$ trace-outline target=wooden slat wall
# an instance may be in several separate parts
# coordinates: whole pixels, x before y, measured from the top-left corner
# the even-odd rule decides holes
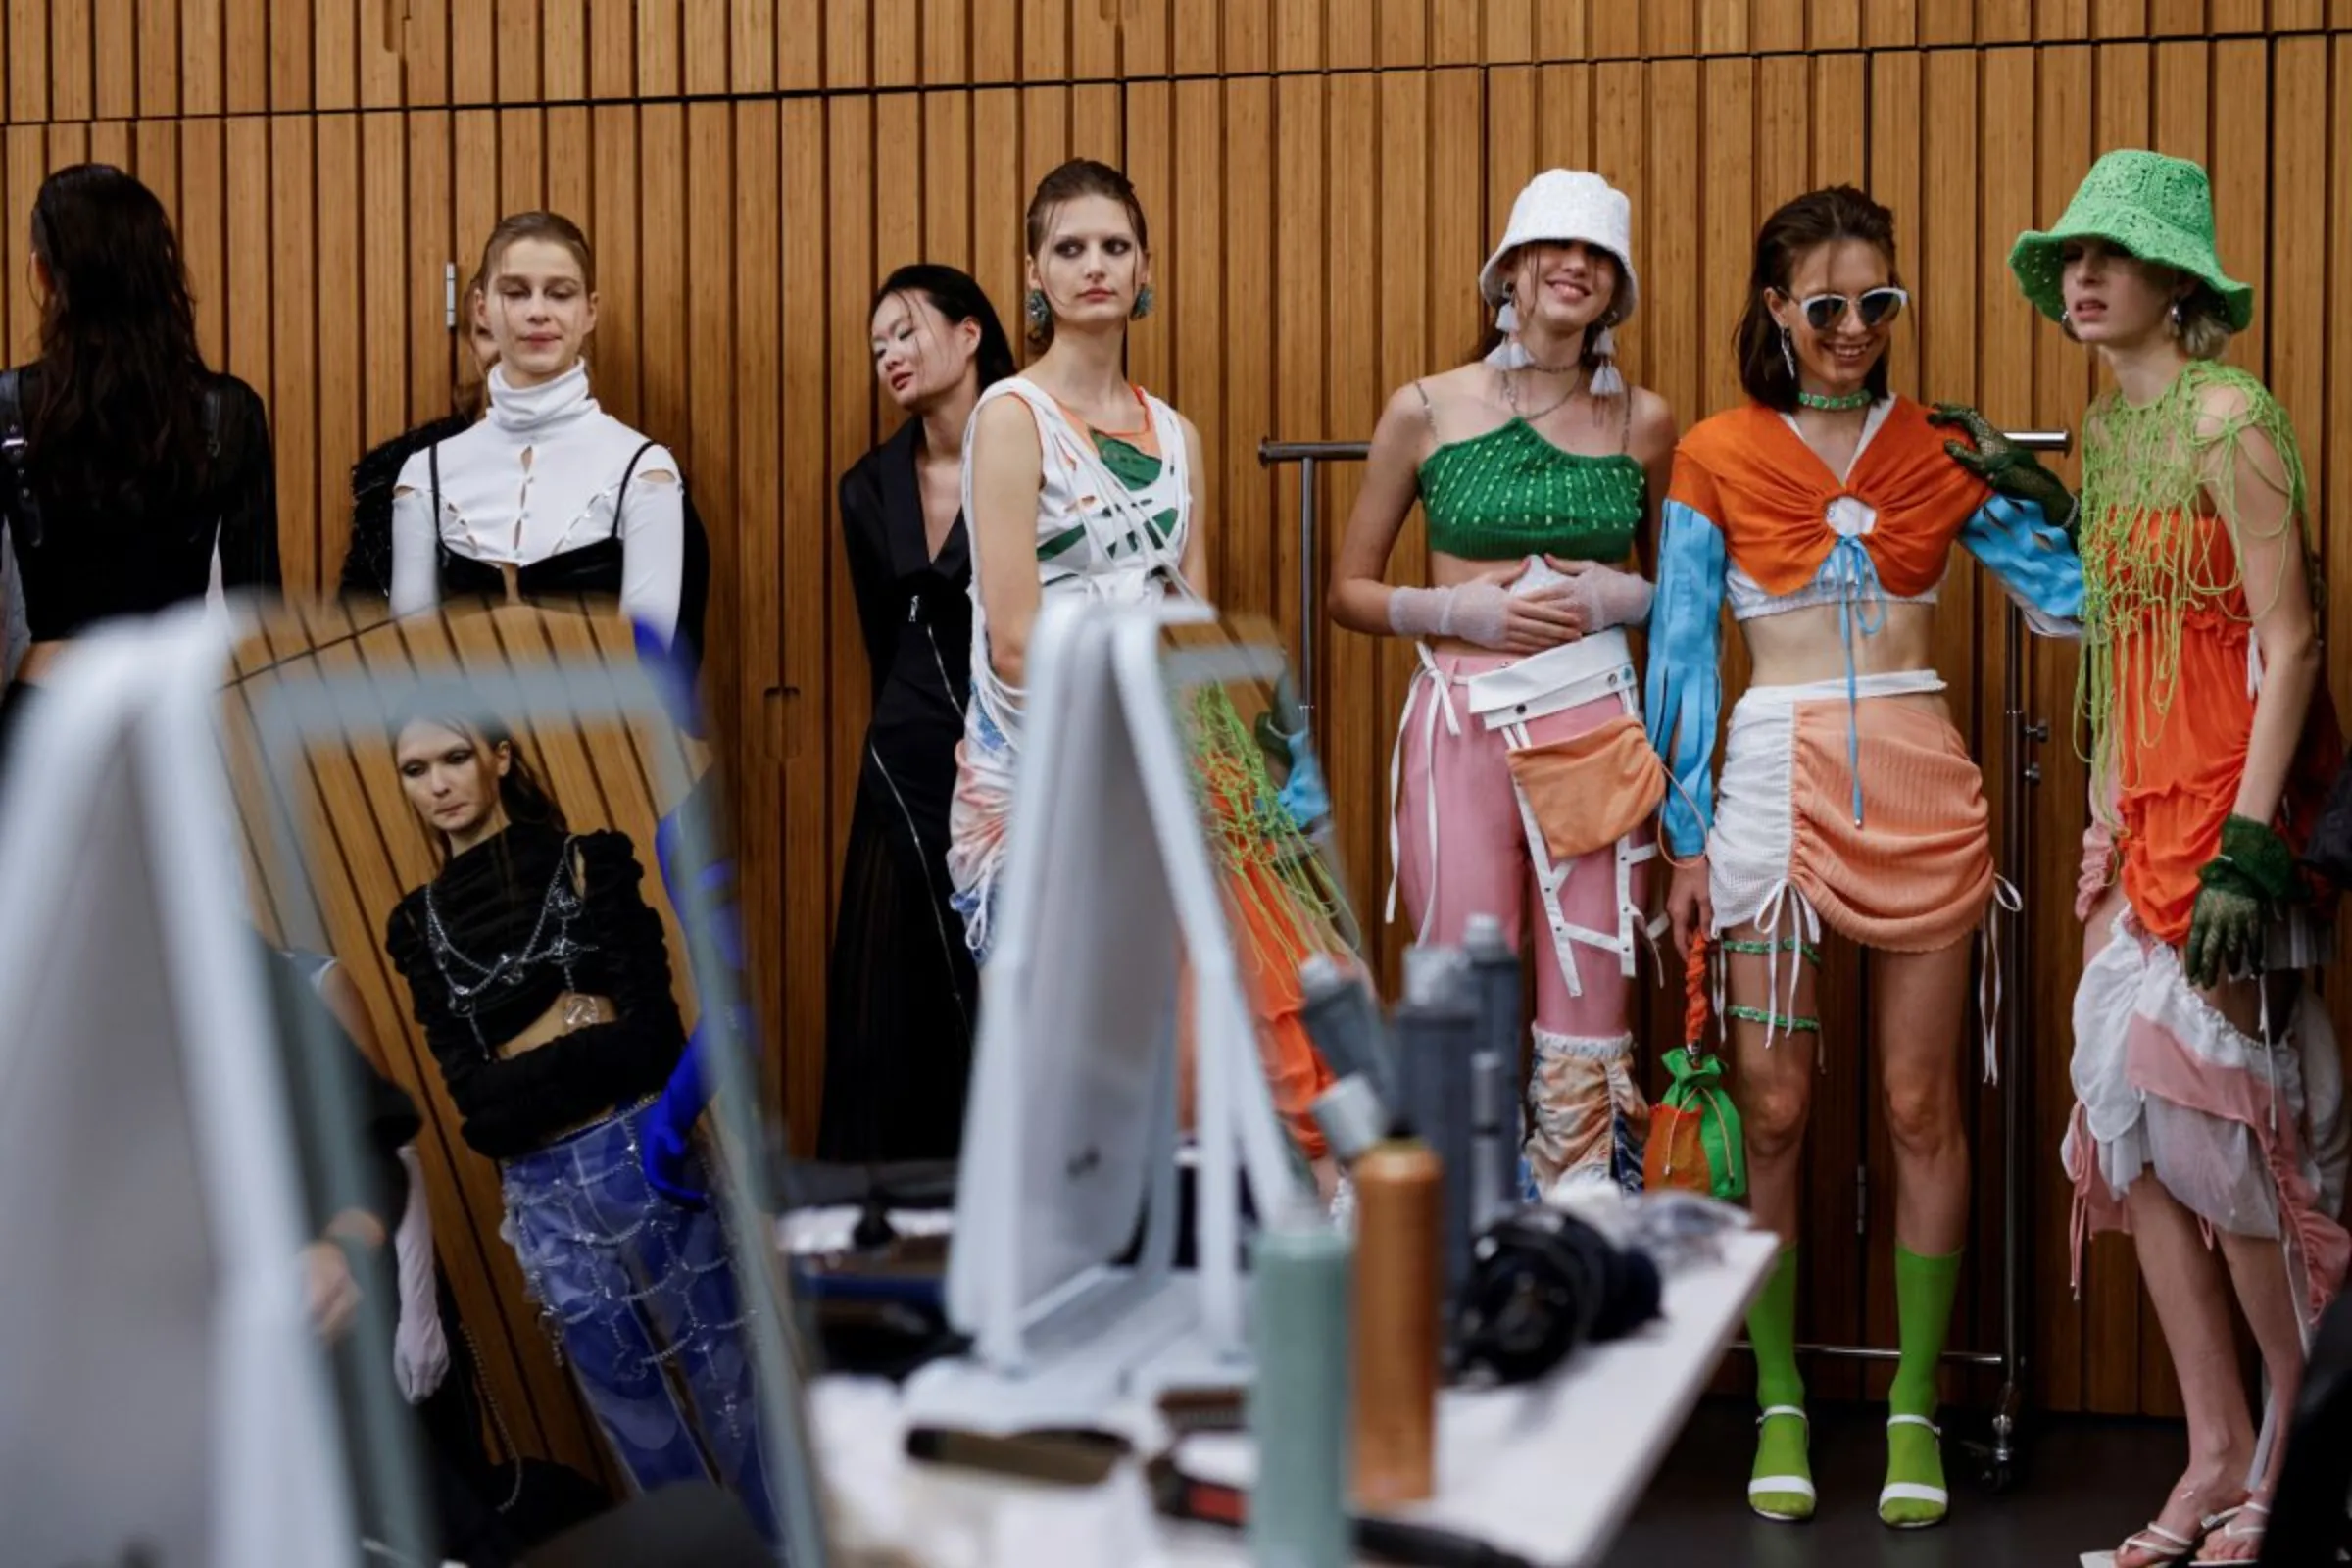
[[[1863,181],[1896,209],[1919,309],[1897,342],[1897,382],[1934,398],[1972,397],[2010,424],[2071,425],[2095,386],[2090,365],[2020,303],[2001,262],[2019,227],[2052,220],[2097,151],[2134,142],[2208,159],[2222,190],[2225,257],[2262,288],[2262,314],[2236,353],[2287,400],[2325,507],[2352,505],[2352,361],[2333,303],[2352,297],[2352,172],[2325,150],[2352,135],[2352,0],[0,0],[0,256],[23,257],[30,198],[48,169],[92,155],[125,163],[153,184],[181,222],[207,350],[271,402],[290,572],[322,585],[341,562],[346,470],[366,446],[445,408],[457,351],[443,318],[444,267],[463,276],[501,211],[545,202],[580,218],[600,246],[599,397],[679,451],[712,532],[716,571],[707,697],[735,797],[758,999],[774,1031],[773,1093],[804,1145],[816,1124],[829,919],[864,715],[864,677],[831,505],[835,475],[891,424],[867,367],[864,301],[884,270],[919,256],[964,264],[1016,319],[1022,202],[1039,173],[1072,152],[1124,162],[1150,209],[1162,309],[1133,334],[1133,370],[1195,418],[1208,446],[1214,589],[1234,609],[1271,612],[1295,640],[1301,574],[1320,582],[1356,483],[1345,466],[1325,476],[1315,560],[1298,548],[1298,474],[1257,466],[1260,438],[1362,437],[1390,387],[1464,356],[1481,322],[1470,281],[1523,178],[1551,163],[1598,168],[1635,196],[1644,306],[1622,338],[1627,366],[1690,422],[1734,396],[1727,345],[1755,221],[1813,183]],[[2071,746],[2051,744],[2032,808],[2035,1022],[2029,1214],[2035,1394],[2054,1407],[2168,1411],[2177,1403],[2126,1246],[2093,1249],[2079,1307],[2068,1294],[2065,1194],[2050,1168],[2066,1099],[2072,871],[2083,779]],[[1850,1248],[1857,1170],[1884,1196],[1892,1178],[1850,1051],[1866,975],[1834,953],[1824,998],[1838,1063],[1822,1081],[1808,1214],[1808,1336],[1887,1338],[1886,1202]],[[1401,647],[1321,629],[1321,726],[1348,866],[1367,909],[1385,883],[1385,756],[1410,664]],[[1999,760],[2000,606],[1961,572],[1939,620],[1938,651],[1979,752]],[[1958,1338],[1989,1346],[1998,1327],[1999,1170],[1980,1159],[1975,1284]],[[0,345],[21,360],[37,332],[24,268],[0,268]],[[2065,725],[2073,652],[2030,651],[2036,711]],[[491,1247],[469,1298],[516,1312]],[[1981,1152],[1997,1149],[1997,1098],[1972,1097]],[[1427,551],[1417,519],[1399,542],[1396,571],[1418,571]],[[2352,595],[2329,607],[2336,646],[2352,636]],[[1862,1373],[1830,1367],[1824,1392],[1862,1392]]]

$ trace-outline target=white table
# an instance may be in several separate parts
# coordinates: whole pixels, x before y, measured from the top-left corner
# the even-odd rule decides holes
[[[1778,1253],[1775,1237],[1752,1231],[1729,1238],[1721,1259],[1672,1277],[1665,1286],[1662,1319],[1629,1339],[1587,1350],[1539,1384],[1495,1390],[1446,1392],[1440,1397],[1437,1496],[1396,1516],[1462,1531],[1550,1568],[1577,1568],[1599,1561],[1684,1425]],[[860,1517],[918,1551],[932,1568],[1041,1568],[1049,1562],[1156,1562],[1172,1568],[1245,1568],[1249,1560],[1242,1534],[1146,1517],[1141,1476],[1131,1464],[1113,1482],[1084,1493],[1037,1487],[906,1461],[895,1390],[874,1380],[827,1378],[811,1391],[812,1418],[825,1474]],[[1189,1438],[1177,1453],[1183,1469],[1205,1480],[1247,1484],[1255,1468],[1251,1444],[1240,1434]],[[1122,1419],[1145,1451],[1152,1441],[1149,1411]]]

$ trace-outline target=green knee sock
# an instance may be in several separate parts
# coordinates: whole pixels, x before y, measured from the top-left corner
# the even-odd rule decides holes
[[[1804,1387],[1795,1362],[1796,1287],[1799,1269],[1796,1247],[1783,1249],[1775,1268],[1746,1319],[1758,1372],[1757,1394],[1760,1408],[1804,1407]],[[1795,1416],[1782,1415],[1761,1422],[1751,1482],[1775,1478],[1803,1480],[1806,1491],[1750,1491],[1750,1507],[1770,1519],[1810,1519],[1816,1503],[1810,1490],[1807,1422]]]
[[[1937,1369],[1945,1347],[1961,1263],[1961,1253],[1927,1258],[1897,1247],[1894,1255],[1900,1359],[1889,1393],[1890,1414],[1932,1419],[1937,1408]],[[1887,1484],[1944,1492],[1946,1484],[1937,1436],[1932,1428],[1905,1421],[1888,1427]],[[1882,1497],[1881,1519],[1890,1526],[1913,1527],[1940,1522],[1948,1513],[1948,1501],[1914,1496]]]

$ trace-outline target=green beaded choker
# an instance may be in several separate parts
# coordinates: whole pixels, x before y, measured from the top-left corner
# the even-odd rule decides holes
[[[1848,412],[1867,408],[1876,400],[1868,389],[1860,389],[1848,394],[1832,396],[1814,393],[1800,389],[1797,394],[1797,400],[1801,407],[1828,412]]]

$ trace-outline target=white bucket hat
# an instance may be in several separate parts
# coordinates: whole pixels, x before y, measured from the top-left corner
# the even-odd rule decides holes
[[[1522,246],[1535,242],[1580,242],[1608,252],[1616,260],[1622,276],[1610,311],[1617,323],[1632,318],[1640,291],[1631,256],[1631,200],[1595,172],[1554,169],[1537,174],[1517,197],[1503,237],[1480,272],[1481,297],[1497,309],[1496,323],[1507,339],[1489,359],[1506,369],[1529,362],[1516,340],[1517,318],[1503,263]],[[1614,366],[1613,332],[1604,328],[1593,343],[1594,355],[1607,363],[1594,375],[1592,391],[1606,397],[1622,390],[1623,382]]]

